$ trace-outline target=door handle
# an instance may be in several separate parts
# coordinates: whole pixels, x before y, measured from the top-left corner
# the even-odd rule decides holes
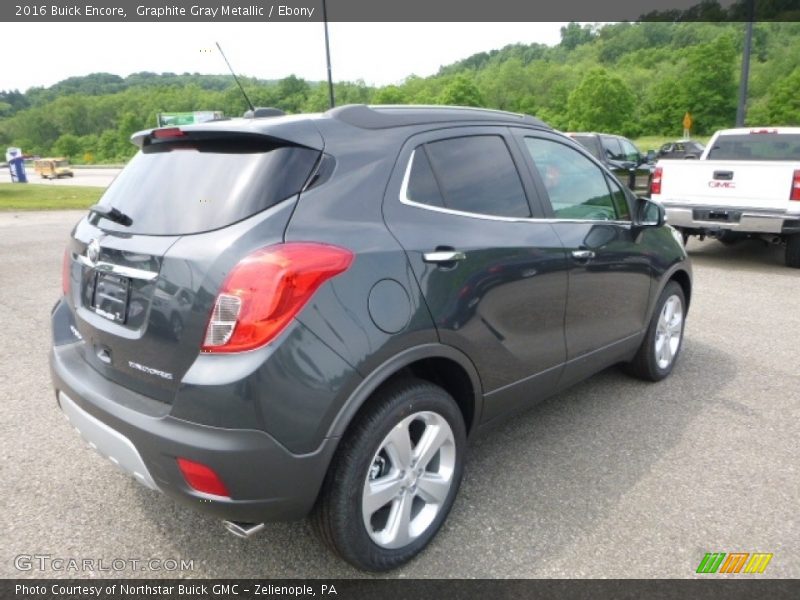
[[[455,250],[435,250],[437,251],[427,252],[423,254],[423,261],[427,263],[446,263],[458,261],[466,259],[466,254],[463,252]]]
[[[591,250],[581,249],[577,250],[573,250],[572,253],[573,258],[580,261],[586,261],[591,259],[595,257],[595,252]]]

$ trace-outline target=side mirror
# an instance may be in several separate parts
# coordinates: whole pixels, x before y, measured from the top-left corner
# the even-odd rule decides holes
[[[636,201],[636,208],[637,224],[642,227],[661,227],[667,222],[666,213],[664,207],[659,203],[647,198],[639,197]]]

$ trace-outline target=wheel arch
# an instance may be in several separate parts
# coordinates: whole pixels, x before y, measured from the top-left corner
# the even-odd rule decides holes
[[[681,268],[679,268],[673,272],[665,282],[661,289],[666,286],[669,281],[676,281],[682,288],[686,302],[686,306],[687,312],[691,302],[692,284],[691,277],[687,271]]]
[[[453,397],[462,413],[469,437],[478,427],[482,410],[483,392],[479,376],[475,367],[468,357],[460,351],[450,346],[436,343],[412,347],[394,356],[383,363],[366,376],[347,400],[335,418],[329,430],[328,437],[342,437],[359,412],[375,397],[375,393],[383,386],[399,377],[410,375],[429,381],[444,388]]]

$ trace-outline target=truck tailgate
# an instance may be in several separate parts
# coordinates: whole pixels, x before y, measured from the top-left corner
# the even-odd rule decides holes
[[[662,169],[661,193],[652,197],[666,205],[703,206],[785,210],[790,209],[789,198],[795,169],[800,168],[797,162],[736,161],[710,160],[676,161],[661,161],[656,165]]]

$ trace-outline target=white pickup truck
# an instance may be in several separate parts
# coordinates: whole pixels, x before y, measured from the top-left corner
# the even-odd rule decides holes
[[[800,128],[771,128],[746,128],[722,130],[715,133],[698,160],[664,160],[657,163],[651,183],[651,197],[665,206],[668,222],[682,233],[685,241],[691,235],[714,236],[724,243],[732,243],[748,237],[758,237],[773,243],[786,244],[786,266],[800,268]]]

